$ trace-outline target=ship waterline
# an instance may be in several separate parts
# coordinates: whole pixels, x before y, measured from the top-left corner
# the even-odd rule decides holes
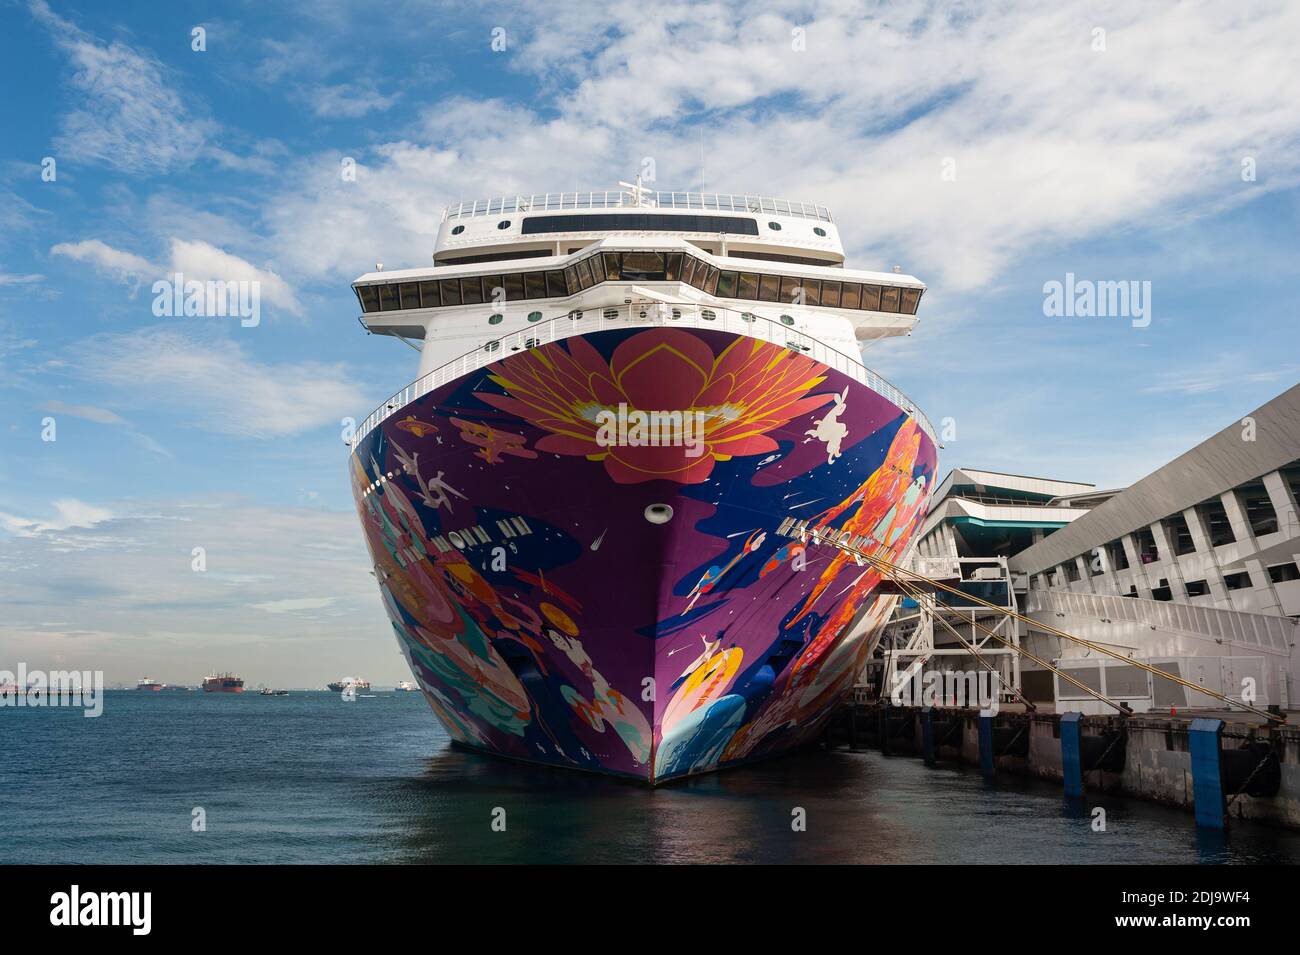
[[[898,395],[876,385],[861,365],[753,334],[671,321],[604,323],[505,353],[385,409],[353,446],[352,483],[385,607],[419,687],[454,741],[485,752],[656,783],[787,751],[815,738],[852,685],[897,598],[878,594],[879,575],[823,540],[843,538],[893,561],[905,554],[933,487],[937,448],[926,422]],[[622,408],[700,424],[692,442],[661,440],[621,430],[612,445],[599,413]]]

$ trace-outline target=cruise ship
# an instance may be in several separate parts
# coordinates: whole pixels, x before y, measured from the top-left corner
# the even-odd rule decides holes
[[[352,487],[384,605],[415,680],[454,743],[485,753],[656,783],[774,756],[814,741],[856,680],[897,600],[847,546],[896,562],[907,556],[934,483],[938,442],[927,418],[905,395],[862,363],[863,344],[911,333],[926,286],[908,274],[849,268],[832,215],[821,205],[749,195],[649,191],[638,181],[607,192],[535,194],[459,203],[445,210],[429,267],[363,274],[352,283],[367,332],[398,338],[420,352],[416,378],[366,417],[349,436]]]

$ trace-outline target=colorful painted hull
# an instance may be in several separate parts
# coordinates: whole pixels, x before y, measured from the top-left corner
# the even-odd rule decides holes
[[[936,448],[910,415],[859,382],[787,348],[721,332],[655,326],[603,331],[533,348],[452,382],[399,409],[360,442],[351,459],[354,492],[388,615],[420,688],[452,738],[463,745],[511,757],[657,782],[780,753],[815,739],[853,683],[897,598],[876,594],[879,577],[831,545],[800,544],[797,526],[851,535],[888,560],[901,557],[925,512],[936,464]],[[622,406],[631,409],[710,412],[693,445],[633,446],[644,435],[600,432],[597,413]]]

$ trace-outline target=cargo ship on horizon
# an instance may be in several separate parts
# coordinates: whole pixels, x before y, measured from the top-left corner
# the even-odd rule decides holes
[[[911,275],[848,269],[836,227],[825,207],[758,196],[648,191],[638,181],[617,191],[516,196],[459,204],[444,211],[431,267],[367,273],[353,283],[367,331],[401,339],[420,351],[418,378],[369,415],[349,438],[352,487],[385,609],[416,683],[455,743],[484,752],[655,783],[779,754],[815,740],[853,686],[898,598],[880,591],[881,576],[844,547],[899,561],[908,553],[934,483],[938,442],[929,421],[904,394],[862,364],[861,344],[911,332],[925,285]]]
[[[202,691],[209,692],[242,693],[244,689],[244,681],[239,677],[229,673],[211,675],[203,679]]]

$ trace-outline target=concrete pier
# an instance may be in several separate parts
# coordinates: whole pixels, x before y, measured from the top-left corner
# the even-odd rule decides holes
[[[1085,800],[1089,792],[1120,793],[1188,811],[1190,824],[1220,829],[1233,819],[1247,819],[1300,831],[1300,727],[1246,722],[1238,712],[1201,712],[1174,717],[1136,716],[1132,717],[1002,711],[984,718],[974,709],[899,707],[856,703],[857,745],[926,758],[927,763],[958,762],[998,774],[1028,775],[1069,785],[1067,752],[1078,751],[1077,776]],[[1219,721],[1217,764],[1213,745],[1193,733],[1193,722]],[[1202,793],[1202,806],[1196,807],[1197,792]],[[880,729],[887,727],[883,748]]]

